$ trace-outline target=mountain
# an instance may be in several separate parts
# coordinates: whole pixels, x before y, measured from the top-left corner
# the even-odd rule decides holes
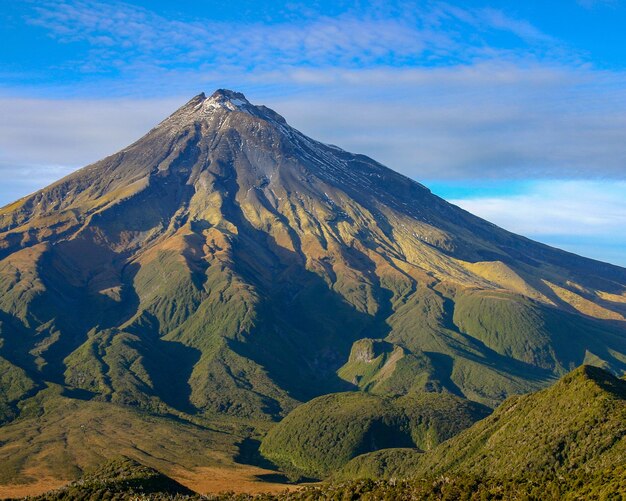
[[[597,367],[582,366],[561,379],[558,383],[544,390],[527,395],[510,397],[489,416],[425,454],[415,451],[389,449],[359,456],[346,466],[341,475],[350,478],[388,476],[435,477],[439,475],[475,475],[480,478],[513,479],[526,476],[540,478],[566,477],[583,473],[601,473],[626,467],[626,382]]]
[[[260,438],[272,425],[302,403],[329,393],[358,390],[385,398],[443,391],[493,408],[510,395],[541,389],[581,363],[599,365],[619,374],[626,370],[626,270],[555,249],[507,232],[433,195],[427,188],[370,159],[306,137],[269,108],[253,105],[240,93],[220,89],[211,96],[198,95],[132,145],[0,210],[0,423],[0,461],[11,459],[17,446],[23,453],[15,469],[80,464],[81,469],[95,462],[76,452],[81,441],[64,442],[66,421],[49,418],[45,434],[55,437],[61,460],[46,462],[39,447],[19,437],[43,435],[37,421],[66,404],[84,416],[101,416],[106,408],[138,429],[152,415],[205,427],[207,433],[233,438],[218,451],[228,456],[245,435]],[[184,456],[183,444],[167,442],[177,456]],[[109,429],[111,444],[121,444],[119,436]],[[105,449],[99,456],[109,457],[117,451]]]

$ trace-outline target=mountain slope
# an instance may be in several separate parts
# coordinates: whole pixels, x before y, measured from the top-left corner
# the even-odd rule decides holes
[[[0,428],[0,484],[21,485],[31,484],[46,476],[68,481],[108,460],[124,455],[177,477],[181,471],[191,471],[198,467],[229,465],[229,457],[238,453],[234,442],[243,438],[234,425],[217,428],[194,423],[172,416],[156,416],[127,407],[96,401],[86,401],[74,395],[64,395],[59,387],[50,387],[23,403],[20,418]]]
[[[263,455],[286,470],[318,478],[323,478],[336,471],[355,456],[380,449],[395,447],[417,447],[425,451],[453,436],[488,414],[488,408],[448,394],[422,393],[418,396],[408,396],[397,398],[384,398],[359,392],[352,392],[321,396],[298,407],[268,432],[261,445],[260,451]]]
[[[80,481],[74,482],[57,491],[53,491],[34,498],[42,501],[46,500],[95,499],[134,499],[146,497],[155,498],[172,499],[176,496],[190,496],[196,493],[172,479],[152,468],[143,465],[129,458],[122,457],[111,461],[83,476]]]
[[[299,403],[329,392],[359,388],[384,395],[401,395],[426,389],[453,393],[492,406],[512,394],[540,388],[581,363],[592,363],[620,373],[626,369],[626,269],[575,256],[506,232],[432,195],[427,188],[371,160],[307,138],[270,109],[250,104],[242,94],[221,90],[209,97],[200,94],[131,146],[0,210],[0,363],[5,368],[0,395],[0,417],[7,421],[19,414],[18,404],[50,383],[87,391],[89,398],[136,406],[161,414],[173,411],[210,416],[229,414],[253,420],[282,417]],[[369,338],[373,342],[370,352],[361,345]]]
[[[552,387],[529,395],[510,397],[488,417],[425,454],[413,451],[391,449],[357,457],[343,469],[342,475],[348,478],[374,476],[384,470],[384,476],[402,476],[475,475],[482,478],[512,479],[522,476],[550,478],[582,472],[600,472],[626,466],[626,382],[599,368],[588,366],[582,366],[566,376]]]

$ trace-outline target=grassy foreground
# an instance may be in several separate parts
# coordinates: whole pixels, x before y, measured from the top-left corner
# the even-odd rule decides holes
[[[35,499],[43,501],[98,499],[122,500],[139,499],[170,500],[177,499],[223,501],[254,501],[375,500],[423,500],[427,501],[486,500],[526,500],[530,501],[559,500],[621,500],[626,497],[626,470],[623,466],[596,473],[581,473],[564,477],[526,476],[506,481],[468,476],[444,477],[409,480],[357,480],[311,487],[275,494],[252,495],[229,493],[205,496],[191,493],[184,487],[152,469],[143,467],[135,463],[122,460],[106,466],[102,477],[91,475],[60,490],[48,493]],[[118,476],[107,476],[106,471],[121,474]]]

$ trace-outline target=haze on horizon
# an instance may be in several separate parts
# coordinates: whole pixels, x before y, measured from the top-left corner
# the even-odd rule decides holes
[[[224,5],[216,2],[185,5],[169,1],[102,2],[87,0],[18,1],[2,6],[0,29],[6,45],[0,56],[2,71],[0,93],[0,205],[4,205],[129,144],[194,95],[226,86],[243,92],[256,103],[264,103],[282,113],[293,126],[314,137],[369,156],[429,186],[437,194],[505,228],[572,252],[626,266],[626,143],[623,139],[626,111],[624,54],[626,9],[622,1],[571,0],[540,3],[501,2],[496,10],[490,2],[359,2],[315,2],[311,4],[238,1]]]

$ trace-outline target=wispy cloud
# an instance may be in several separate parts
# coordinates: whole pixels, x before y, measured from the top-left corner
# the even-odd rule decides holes
[[[120,2],[104,3],[87,0],[45,2],[35,8],[36,15],[31,18],[31,22],[46,29],[61,42],[67,43],[83,41],[91,45],[91,51],[84,62],[88,71],[94,64],[100,66],[104,63],[118,69],[130,64],[137,65],[146,64],[162,67],[201,63],[226,67],[244,67],[273,66],[299,63],[316,65],[325,64],[374,63],[380,58],[409,58],[418,56],[425,50],[427,35],[422,31],[414,29],[401,20],[385,19],[357,19],[348,15],[337,18],[321,17],[305,21],[278,24],[218,22],[210,20],[183,21],[165,18],[148,10]]]
[[[86,42],[90,48],[80,62],[85,72],[144,70],[151,68],[176,68],[200,64],[206,68],[273,68],[292,65],[320,67],[365,67],[381,64],[395,66],[418,63],[428,65],[446,62],[468,61],[504,53],[490,39],[502,31],[525,41],[550,53],[559,43],[526,21],[513,18],[496,9],[467,9],[445,3],[428,1],[401,3],[401,7],[390,4],[385,8],[346,11],[336,17],[313,15],[288,22],[263,23],[247,22],[220,22],[205,19],[183,20],[166,18],[150,10],[120,2],[105,3],[92,0],[45,0],[35,4],[30,22],[45,29],[61,43]],[[473,34],[468,44],[467,29]]]
[[[480,12],[479,19],[482,19],[485,26],[509,32],[524,40],[531,42],[539,42],[558,43],[558,40],[544,33],[535,26],[525,20],[517,19],[511,17],[499,10],[491,8],[478,11]]]
[[[0,107],[3,111],[0,120],[0,155],[4,164],[18,160],[28,164],[41,163],[43,159],[52,164],[81,164],[88,160],[86,152],[93,161],[128,144],[164,118],[171,111],[181,105],[180,99],[174,98],[156,100],[120,99],[94,100],[59,100],[0,98]]]

